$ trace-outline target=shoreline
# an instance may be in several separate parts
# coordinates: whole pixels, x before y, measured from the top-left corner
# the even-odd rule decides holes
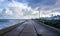
[[[13,30],[14,29],[19,26],[26,21],[22,21],[24,22],[18,23],[15,25],[8,27],[4,29],[0,30],[0,36],[2,36],[6,33]]]

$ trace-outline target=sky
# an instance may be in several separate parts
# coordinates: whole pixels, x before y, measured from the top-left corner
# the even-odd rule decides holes
[[[32,19],[39,18],[39,14],[40,14],[40,17],[52,17],[52,15],[53,13],[53,16],[60,15],[60,0],[0,0],[0,19],[30,19],[34,18]],[[39,13],[39,12],[40,12],[41,13]]]

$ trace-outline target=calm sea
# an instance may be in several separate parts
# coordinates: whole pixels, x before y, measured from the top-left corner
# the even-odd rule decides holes
[[[1,30],[8,27],[15,25],[15,24],[23,22],[25,20],[17,19],[0,19],[0,30]]]

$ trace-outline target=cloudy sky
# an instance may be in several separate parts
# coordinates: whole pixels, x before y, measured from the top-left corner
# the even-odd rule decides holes
[[[0,0],[0,19],[28,19],[35,18],[33,19],[38,18],[39,18],[39,14],[40,14],[40,17],[51,17],[53,13],[53,16],[58,15],[60,15],[60,0]],[[41,13],[39,13],[39,12],[40,12]]]

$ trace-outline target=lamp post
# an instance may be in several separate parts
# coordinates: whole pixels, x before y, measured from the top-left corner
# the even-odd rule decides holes
[[[52,10],[52,15],[51,15],[53,18],[53,12]]]
[[[40,9],[39,11],[39,20],[40,18]]]
[[[39,14],[39,20],[40,18],[40,8],[38,8]]]

